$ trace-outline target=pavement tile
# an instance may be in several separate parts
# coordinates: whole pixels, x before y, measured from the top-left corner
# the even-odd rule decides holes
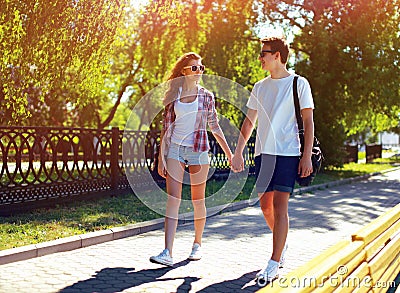
[[[174,249],[174,267],[168,268],[148,262],[149,257],[161,251],[164,244],[163,227],[163,219],[153,221],[158,229],[139,227],[145,233],[132,236],[128,233],[136,234],[137,224],[127,233],[120,229],[110,230],[119,233],[115,240],[92,245],[74,250],[44,255],[40,257],[0,265],[0,293],[17,292],[62,292],[206,292],[254,292],[259,289],[254,280],[255,275],[266,263],[272,251],[272,243],[271,234],[266,225],[259,207],[256,205],[208,218],[204,234],[203,247],[204,256],[202,260],[194,262],[186,261],[193,241],[193,223],[189,221],[178,227]],[[400,202],[400,169],[370,178],[360,182],[351,182],[346,185],[335,185],[325,190],[317,190],[292,197],[289,204],[290,226],[288,238],[289,247],[286,257],[286,265],[279,274],[284,276],[342,239],[349,239],[352,233],[387,210]],[[103,236],[114,235],[107,231]],[[41,244],[43,249],[47,244]]]

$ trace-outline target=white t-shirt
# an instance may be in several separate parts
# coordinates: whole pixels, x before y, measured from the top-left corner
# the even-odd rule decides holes
[[[184,103],[180,101],[180,95],[181,91],[180,89],[178,98],[175,102],[174,107],[175,114],[176,116],[174,124],[174,129],[171,138],[171,142],[184,146],[193,146],[194,142],[194,133],[196,120],[198,109],[198,98],[196,97],[195,101],[188,103]]]
[[[293,84],[294,74],[281,79],[272,79],[270,76],[260,81],[255,84],[250,97],[247,103],[249,109],[257,110],[258,122],[255,151],[255,155],[266,154],[288,156],[300,156],[300,142],[298,136],[298,128],[296,120],[293,96]],[[314,109],[314,105],[310,86],[307,80],[303,77],[299,77],[297,83],[300,109],[309,108]]]

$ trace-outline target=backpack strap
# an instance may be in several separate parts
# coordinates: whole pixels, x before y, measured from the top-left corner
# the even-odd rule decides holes
[[[297,75],[295,75],[293,81],[293,94],[295,109],[295,113],[298,126],[298,131],[303,130],[303,123],[300,111],[299,99],[298,95],[297,82],[299,76]]]

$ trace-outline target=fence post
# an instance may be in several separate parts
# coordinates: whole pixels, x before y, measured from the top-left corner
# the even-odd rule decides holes
[[[119,165],[118,167],[119,161],[118,163],[119,153],[118,155],[119,147],[119,128],[117,127],[112,127],[111,148],[110,161],[111,181],[111,190],[116,191],[118,189]]]
[[[373,144],[367,145],[366,143],[366,162],[368,163],[372,162],[375,158],[382,158],[382,144]]]
[[[347,144],[345,147],[345,150],[347,155],[344,162],[347,163],[353,162],[357,163],[358,161],[358,144],[354,145]]]

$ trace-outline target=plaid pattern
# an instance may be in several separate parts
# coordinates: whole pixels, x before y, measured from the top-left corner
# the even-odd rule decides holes
[[[196,152],[201,152],[208,151],[210,148],[208,140],[207,129],[207,123],[212,133],[218,134],[219,136],[223,136],[222,130],[219,125],[217,114],[215,107],[215,102],[213,94],[204,88],[202,86],[199,90],[197,97],[198,99],[198,111],[196,119],[195,127],[194,140],[193,150]],[[163,122],[164,136],[166,147],[170,145],[173,129],[174,123],[176,116],[174,111],[174,107],[175,101],[166,106],[164,110],[163,117],[164,117]]]

